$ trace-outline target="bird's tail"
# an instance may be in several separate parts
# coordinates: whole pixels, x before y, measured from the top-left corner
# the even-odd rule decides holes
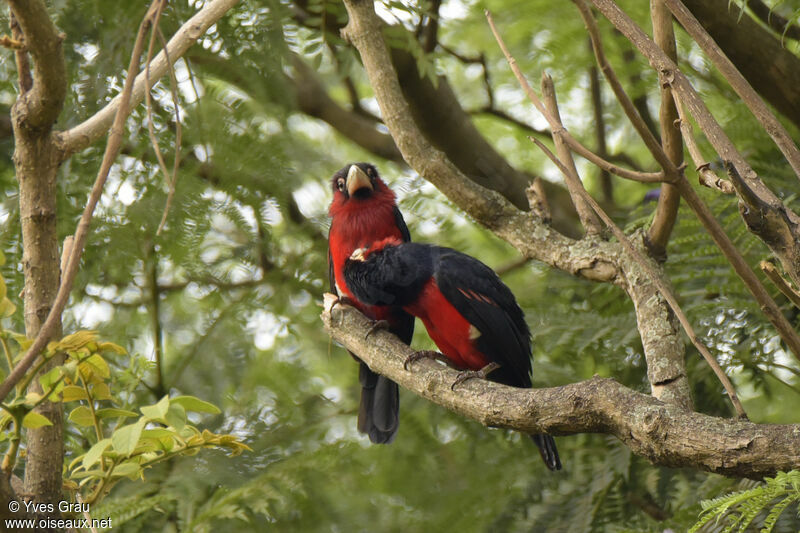
[[[371,442],[381,444],[388,444],[393,441],[399,425],[399,394],[398,385],[389,379],[374,372],[364,363],[360,361],[359,378],[362,389],[358,417],[358,430],[368,435]]]
[[[531,434],[529,436],[538,447],[543,461],[550,470],[560,470],[562,467],[555,441],[553,437],[547,434]]]

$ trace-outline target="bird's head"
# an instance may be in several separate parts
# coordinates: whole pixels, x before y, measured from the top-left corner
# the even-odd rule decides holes
[[[381,179],[375,167],[368,163],[354,163],[345,166],[333,175],[331,182],[333,197],[329,212],[330,216],[334,217],[338,214],[371,207],[377,205],[395,206],[395,195]]]

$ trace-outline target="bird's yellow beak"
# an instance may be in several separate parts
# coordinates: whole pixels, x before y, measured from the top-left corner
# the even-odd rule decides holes
[[[370,179],[362,169],[356,165],[351,165],[346,178],[346,185],[348,193],[351,198],[359,189],[367,188],[370,190],[374,190]]]

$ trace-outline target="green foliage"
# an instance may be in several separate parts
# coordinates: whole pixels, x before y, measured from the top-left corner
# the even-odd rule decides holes
[[[690,533],[701,531],[706,524],[725,525],[725,533],[737,531],[741,533],[750,530],[751,525],[759,524],[761,533],[771,533],[785,510],[800,501],[800,471],[796,471],[780,472],[773,478],[766,478],[763,484],[748,490],[737,492],[702,502],[703,511],[697,523],[691,528]]]

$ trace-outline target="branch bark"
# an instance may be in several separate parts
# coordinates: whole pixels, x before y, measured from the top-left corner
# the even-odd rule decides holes
[[[688,411],[627,388],[612,379],[595,377],[587,381],[547,389],[517,389],[482,380],[470,380],[452,391],[450,387],[457,375],[456,371],[429,360],[421,360],[408,371],[403,368],[404,361],[414,350],[386,331],[377,332],[365,338],[373,323],[352,307],[339,304],[330,311],[330,294],[321,317],[325,328],[333,339],[355,354],[373,369],[420,396],[489,427],[501,427],[529,433],[547,433],[558,435],[581,433],[601,433],[613,435],[632,451],[655,464],[672,467],[688,467],[729,476],[758,478],[773,475],[778,471],[800,468],[800,425],[755,424],[747,421],[718,418]]]

